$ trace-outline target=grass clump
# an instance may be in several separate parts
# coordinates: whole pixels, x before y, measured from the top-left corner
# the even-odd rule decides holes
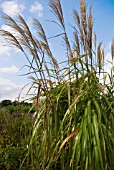
[[[104,65],[104,49],[102,49],[102,43],[96,43],[96,35],[93,31],[93,21],[92,8],[91,6],[88,12],[86,3],[84,0],[80,0],[80,14],[74,8],[73,13],[74,20],[73,31],[73,44],[70,43],[71,36],[69,39],[66,29],[66,26],[60,0],[49,0],[49,5],[53,14],[56,16],[57,22],[64,33],[56,36],[63,36],[66,52],[66,60],[59,64],[52,52],[45,32],[40,22],[36,19],[32,20],[37,29],[38,37],[34,37],[28,26],[24,20],[19,14],[17,17],[17,21],[13,20],[10,16],[3,15],[7,25],[14,29],[18,33],[18,37],[7,31],[1,31],[1,34],[12,44],[22,51],[25,55],[28,61],[30,70],[29,74],[32,74],[32,84],[31,88],[35,88],[37,92],[34,98],[36,105],[36,116],[31,137],[29,141],[29,146],[25,158],[21,163],[20,168],[21,170],[25,162],[32,162],[32,169],[36,170],[55,169],[67,170],[71,169],[73,170],[77,169],[84,170],[82,169],[95,170],[113,170],[114,150],[114,137],[113,130],[114,118],[113,75],[113,50],[114,44],[112,40],[112,47],[111,45],[112,57],[112,62],[111,75],[105,74]],[[32,59],[27,55],[27,50],[31,53]],[[106,81],[106,76],[109,77],[109,85]],[[100,80],[101,74],[103,77],[103,81]],[[49,61],[47,63],[47,56]]]

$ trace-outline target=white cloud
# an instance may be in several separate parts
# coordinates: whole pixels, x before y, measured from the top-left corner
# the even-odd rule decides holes
[[[10,81],[12,80],[5,79],[1,77],[0,78],[0,100],[8,99],[15,100],[15,99],[19,94],[23,86],[24,85],[17,85],[14,83]]]
[[[26,86],[23,84],[19,84],[15,83],[8,79],[3,79],[5,78],[0,77],[0,101],[7,99],[12,100],[12,101],[18,98],[20,93],[20,97],[19,100],[23,100],[28,98],[31,96],[27,95],[26,95],[30,87],[30,85]],[[30,93],[28,93],[34,95],[34,90],[32,89]]]
[[[18,33],[12,28],[10,26],[2,24],[4,25],[1,26],[1,30],[9,31],[10,33],[15,34],[17,35]]]
[[[14,65],[13,65],[9,67],[4,67],[0,68],[0,72],[3,73],[9,73],[7,74],[12,73],[17,73],[19,69]]]
[[[104,68],[106,72],[110,74],[110,70],[112,67],[112,57],[110,52],[109,51],[106,55],[105,60],[105,67]]]
[[[112,65],[112,60],[111,49],[111,45],[112,41],[107,45],[105,58],[104,61],[105,59],[104,63],[105,63],[104,69],[109,75],[111,73]],[[113,64],[114,66],[114,63]]]
[[[109,76],[107,75],[111,75],[111,73],[112,65],[114,66],[114,62],[113,65],[112,62],[112,57],[110,52],[107,52],[105,56],[104,63],[104,72],[106,73],[104,73],[106,77],[105,76],[105,80],[106,84],[110,84]],[[104,79],[102,72],[100,75],[100,82],[103,83],[104,82],[103,78]]]
[[[112,62],[112,57],[110,52],[108,52],[105,58],[105,64],[104,69],[110,76],[112,71],[112,74],[114,74],[114,70],[113,66],[114,68],[114,63],[112,63],[114,60]],[[110,83],[108,75],[106,79],[107,83]]]
[[[10,47],[5,45],[3,41],[1,39],[0,44],[0,57],[3,58],[7,56],[10,56],[11,52],[11,48]]]
[[[19,52],[16,48],[16,47],[10,45],[3,39],[4,38],[0,36],[0,58],[4,60],[6,60],[13,54],[11,53],[15,54]]]
[[[43,15],[43,9],[44,9],[42,5],[43,4],[40,4],[37,0],[36,2],[35,0],[34,5],[31,5],[30,10],[31,13],[36,13],[38,17],[42,17]]]
[[[4,13],[12,17],[13,17],[17,14],[22,14],[22,12],[23,12],[25,8],[24,4],[20,3],[17,2],[17,1],[11,0],[13,1],[4,1],[3,4],[2,2],[0,6],[3,12]]]

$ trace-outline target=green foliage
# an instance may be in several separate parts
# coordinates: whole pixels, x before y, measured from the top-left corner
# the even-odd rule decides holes
[[[28,150],[28,147],[30,139],[32,132],[34,119],[28,117],[28,115],[24,116],[20,115],[21,116],[15,115],[10,115],[7,111],[2,109],[0,112],[0,169],[14,170],[19,169],[19,167],[21,163],[25,157]],[[27,163],[25,162],[23,169],[27,169]],[[31,163],[32,162],[29,162],[29,167]]]
[[[26,113],[30,114],[28,113],[34,113],[36,111],[35,107],[33,107],[31,103],[25,103],[23,102],[15,104],[15,102],[13,102],[12,105],[9,105],[2,107],[8,111],[6,112],[9,112],[11,114],[18,112],[18,113],[23,114],[28,114]]]
[[[3,100],[1,103],[1,107],[8,106],[8,105],[12,105],[12,101],[10,100]]]

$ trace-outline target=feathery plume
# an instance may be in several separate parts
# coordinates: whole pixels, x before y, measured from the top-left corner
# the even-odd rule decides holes
[[[98,63],[99,73],[100,75],[100,71],[102,66],[102,51],[101,50],[102,42],[100,42],[97,49],[97,61]]]
[[[85,0],[80,0],[80,8],[81,16],[81,20],[83,28],[83,30],[86,36],[87,34],[87,28],[86,15],[86,5]]]
[[[78,57],[80,54],[80,46],[79,37],[77,32],[74,32],[74,40],[75,40],[74,45],[74,49],[76,52]]]
[[[49,0],[49,6],[51,7],[52,11],[53,15],[54,14],[61,24],[63,29],[65,28],[64,23],[64,19],[61,5],[60,0]]]
[[[112,60],[113,62],[114,56],[114,40],[113,38],[111,45],[111,50]]]
[[[96,50],[96,43],[97,39],[95,31],[94,34],[94,40],[95,52]]]
[[[92,32],[93,26],[93,22],[92,11],[92,7],[91,5],[88,19],[88,36],[87,40],[88,44],[87,42],[87,47],[90,59],[91,57],[92,59],[92,34],[93,30]]]

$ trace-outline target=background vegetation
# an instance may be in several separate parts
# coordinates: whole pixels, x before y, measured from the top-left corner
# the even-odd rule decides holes
[[[28,103],[15,101],[13,102],[9,100],[3,100],[0,104],[1,105],[0,116],[0,169],[4,170],[5,169],[15,169],[13,170],[19,169],[19,167],[22,161],[26,155],[27,149],[28,151],[29,140],[30,140],[33,128],[34,118],[33,119],[33,114],[35,111],[35,107],[33,111],[32,106],[32,104]],[[26,166],[26,163],[25,166],[27,168],[22,168],[25,169],[30,169],[30,166]]]
[[[102,42],[97,43],[97,38],[95,33],[93,33],[93,21],[92,8],[87,9],[86,1],[80,0],[80,14],[74,8],[73,13],[74,24],[73,26],[73,44],[70,43],[71,39],[67,34],[65,21],[60,0],[49,0],[49,5],[53,14],[54,14],[57,20],[52,21],[60,27],[63,33],[55,36],[53,38],[60,36],[63,38],[66,51],[66,59],[60,64],[54,57],[44,30],[40,22],[36,19],[33,20],[33,24],[37,30],[37,36],[33,35],[24,19],[19,14],[16,21],[9,16],[5,15],[3,16],[7,25],[14,29],[18,36],[15,35],[10,32],[2,30],[1,33],[8,41],[22,51],[28,60],[31,78],[33,83],[31,87],[36,90],[36,95],[33,99],[36,106],[36,115],[35,119],[24,119],[22,124],[20,124],[14,128],[19,127],[19,133],[21,129],[25,139],[26,140],[19,145],[19,157],[20,163],[18,168],[14,162],[15,168],[23,169],[28,169],[27,168],[36,170],[55,169],[67,170],[71,169],[90,170],[114,170],[114,96],[113,71],[114,49],[114,40],[112,40],[111,48],[112,62],[112,67],[109,75],[104,69],[105,53],[102,47]],[[3,166],[11,169],[11,164],[16,159],[12,159],[11,163],[7,163]],[[25,129],[31,133],[26,133],[22,127],[24,123]],[[29,120],[34,120],[29,124],[27,124]],[[28,56],[28,52],[31,54],[32,58]],[[5,149],[9,147],[7,143]],[[10,142],[10,150],[12,145]],[[4,153],[7,154],[7,149]]]

